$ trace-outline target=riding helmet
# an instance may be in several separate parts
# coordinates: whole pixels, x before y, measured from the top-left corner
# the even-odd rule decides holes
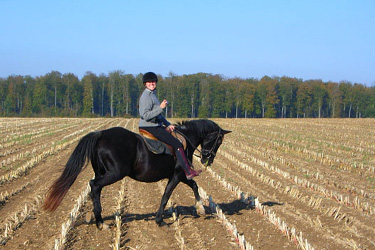
[[[158,80],[158,78],[156,74],[152,72],[148,72],[144,74],[143,77],[143,83],[149,82],[153,82],[153,81],[157,82]]]

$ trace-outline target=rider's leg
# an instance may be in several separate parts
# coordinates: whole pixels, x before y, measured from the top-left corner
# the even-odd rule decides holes
[[[176,156],[178,161],[182,167],[188,180],[192,179],[194,177],[199,175],[202,171],[201,170],[195,171],[197,170],[192,169],[185,155],[184,151],[182,147],[180,147],[175,150],[175,152]]]
[[[142,129],[144,129],[154,135],[156,138],[165,143],[172,146],[175,151],[176,157],[179,163],[183,169],[187,178],[187,179],[191,179],[196,176],[200,174],[201,170],[196,171],[192,169],[185,155],[183,148],[183,146],[179,140],[174,137],[168,132],[166,131],[164,127],[142,127]]]

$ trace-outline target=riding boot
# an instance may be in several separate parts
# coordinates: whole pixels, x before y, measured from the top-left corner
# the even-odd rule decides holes
[[[194,177],[199,175],[202,171],[203,170],[194,171],[196,170],[192,169],[185,156],[183,148],[178,148],[176,152],[176,156],[178,161],[182,167],[188,180],[192,179]]]

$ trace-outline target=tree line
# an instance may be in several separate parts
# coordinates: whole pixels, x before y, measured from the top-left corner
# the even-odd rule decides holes
[[[245,79],[239,78],[227,78],[221,75],[205,73],[199,73],[179,76],[171,72],[166,77],[160,76],[156,91],[159,99],[167,99],[169,104],[165,111],[165,117],[200,118],[296,118],[352,118],[375,117],[375,87],[368,87],[360,84],[343,81],[338,83],[319,80],[305,80],[289,77],[273,77],[265,76],[260,79],[252,78]],[[41,117],[55,116],[62,117],[138,117],[138,100],[144,88],[142,81],[142,74],[135,75],[127,74],[120,70],[116,70],[107,75],[103,74],[97,75],[91,72],[86,72],[82,79],[71,73],[63,74],[57,71],[52,71],[42,76],[36,77],[16,75],[0,78],[0,116]]]

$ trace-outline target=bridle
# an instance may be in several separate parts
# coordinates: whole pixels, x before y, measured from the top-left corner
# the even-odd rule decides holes
[[[221,134],[221,129],[220,127],[217,135],[215,139],[214,137],[215,141],[213,145],[210,150],[205,150],[207,149],[202,148],[200,152],[200,157],[201,159],[203,155],[204,156],[208,159],[209,159],[213,156],[216,157],[216,152],[215,154],[214,150],[216,147],[218,143],[219,139],[222,135]],[[211,140],[206,143],[208,143],[212,141],[214,139],[211,139]]]
[[[180,131],[177,132],[184,136],[187,142],[193,147],[194,151],[194,153],[196,149],[200,154],[201,155],[194,154],[196,157],[201,158],[204,156],[208,159],[210,159],[213,155],[215,158],[216,154],[214,151],[215,147],[216,147],[220,137],[222,136],[221,133],[222,130],[219,126],[219,130],[217,135],[216,138],[213,138],[206,143],[208,143],[214,140],[216,141],[214,143],[210,150],[207,150],[203,148],[200,150],[195,146],[194,145],[189,138]]]

